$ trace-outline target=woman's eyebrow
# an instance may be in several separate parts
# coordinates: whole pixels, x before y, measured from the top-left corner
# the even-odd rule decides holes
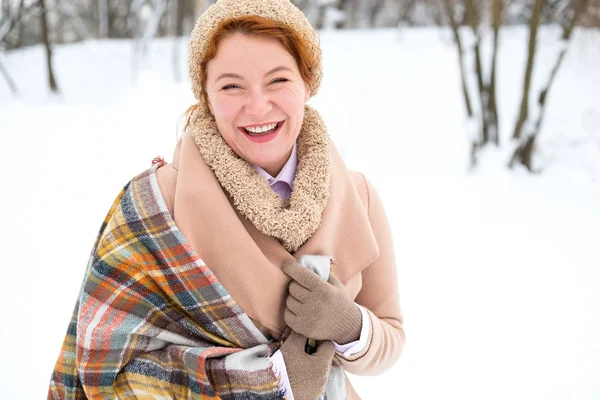
[[[242,76],[232,73],[222,73],[215,81],[215,82],[219,81],[221,79],[226,78],[230,78],[243,79]]]
[[[279,66],[274,68],[265,74],[265,76],[270,75],[277,72],[282,71],[286,71],[293,72],[290,68],[283,66]]]
[[[230,78],[243,79],[243,77],[237,74],[231,73],[223,73],[214,81],[216,82],[225,78]],[[265,76],[267,76],[273,74],[277,72],[284,71],[293,72],[290,68],[283,66],[279,66],[274,68],[265,74]]]

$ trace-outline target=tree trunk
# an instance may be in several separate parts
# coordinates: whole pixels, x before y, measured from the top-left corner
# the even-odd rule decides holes
[[[144,3],[144,0],[133,0],[130,5],[128,10],[127,17],[127,24],[130,37],[134,39],[134,41],[141,36],[139,18],[140,13]]]
[[[315,24],[315,30],[319,30],[323,29],[325,19],[325,15],[328,5],[322,5],[318,4],[320,5],[316,5],[317,9],[317,18]]]
[[[14,12],[11,12],[10,2],[4,2],[0,5],[2,12],[0,15],[0,45],[2,45],[7,37],[15,27],[19,30],[19,33],[15,47],[21,47],[20,39],[25,28],[21,21],[23,17],[24,12],[23,10],[24,0],[20,0],[20,1]]]
[[[348,26],[348,13],[346,9],[347,7],[347,0],[339,0],[338,3],[338,9],[343,12],[344,12],[344,16],[343,20],[336,22],[336,29],[340,29],[347,28]]]
[[[492,0],[493,49],[491,67],[491,74],[489,88],[487,109],[490,126],[490,139],[499,147],[499,123],[497,107],[496,92],[496,80],[497,58],[499,43],[499,32],[502,22],[503,0]]]
[[[484,83],[483,71],[481,59],[481,51],[480,38],[477,32],[473,32],[477,37],[474,46],[475,69],[477,77],[478,88],[480,97],[481,117],[481,144],[487,144],[489,140],[489,123],[487,110],[488,96],[488,87]]]
[[[8,72],[5,68],[3,64],[1,58],[0,60],[0,73],[4,78],[8,85],[13,95],[17,96],[18,92],[15,84]]]
[[[356,28],[359,24],[360,18],[356,16],[361,10],[361,6],[359,3],[360,0],[346,0],[344,3],[344,7],[345,17],[344,21],[343,28]]]
[[[413,25],[414,22],[411,17],[413,11],[416,4],[417,0],[408,0],[404,2],[406,3],[403,8],[402,6],[399,13],[398,22],[398,24],[405,22],[410,26]]]
[[[513,154],[509,166],[511,168],[513,167],[515,162],[519,162],[525,166],[530,172],[534,172],[532,164],[532,158],[533,150],[535,146],[536,135],[528,135],[525,140],[522,141]]]
[[[74,8],[70,1],[60,0],[57,3],[57,4],[63,14],[67,17],[67,21],[71,24],[77,33],[80,40],[85,40],[90,38],[90,34],[83,20],[78,14]]]
[[[22,48],[23,46],[23,39],[26,35],[27,29],[26,25],[19,18],[19,21],[17,21],[18,27],[18,31],[19,33],[15,43],[15,48]]]
[[[538,103],[540,108],[537,119],[533,128],[533,132],[529,133],[529,137],[516,149],[511,160],[510,166],[512,167],[515,162],[519,162],[525,166],[528,170],[532,171],[532,163],[534,146],[533,144],[540,132],[547,105],[548,95],[567,52],[573,31],[580,17],[584,14],[590,3],[590,0],[581,0],[574,10],[574,14],[568,25],[564,26],[562,35],[563,47],[560,52],[552,69],[545,86],[540,92],[538,99]]]
[[[109,28],[109,17],[108,4],[108,0],[98,0],[98,15],[99,29],[98,33],[100,39],[108,38]]]
[[[480,101],[481,119],[481,139],[479,145],[487,144],[489,140],[489,136],[488,103],[489,98],[488,93],[489,88],[485,82],[481,54],[481,37],[479,31],[480,19],[480,15],[473,0],[464,0],[466,14],[468,15],[467,23],[471,28],[476,39],[474,46],[474,64]]]
[[[14,22],[16,26],[15,28],[18,32],[15,42],[13,44],[13,48],[19,48],[23,47],[23,39],[27,31],[27,27],[22,20],[22,11],[24,2],[21,1],[17,9],[17,13],[16,18]],[[11,1],[7,2],[6,13],[5,15],[10,15],[10,2]]]
[[[52,63],[52,53],[49,36],[48,27],[47,16],[47,12],[45,4],[45,0],[39,0],[39,4],[41,9],[41,13],[40,17],[41,23],[41,39],[44,44],[46,52],[46,57],[48,74],[48,78],[49,86],[52,92],[57,93],[58,91],[58,87],[54,75]]]
[[[185,19],[186,3],[189,3],[189,1],[183,0],[172,0],[175,2],[176,14],[176,19],[175,36],[179,37],[184,36],[184,25]]]
[[[464,63],[464,52],[461,38],[459,32],[459,28],[456,20],[454,16],[452,4],[449,2],[452,0],[444,0],[444,4],[446,12],[448,16],[450,24],[452,30],[458,53],[459,66],[461,78],[461,83],[464,101],[468,116],[472,118],[473,114],[472,107],[467,85],[466,83],[466,79]]]
[[[161,22],[163,17],[166,10],[166,0],[158,0],[147,24],[146,28],[142,37],[142,47],[144,52],[146,51],[149,41],[156,36]]]
[[[371,7],[369,19],[369,24],[370,28],[376,28],[377,18],[382,9],[384,4],[383,0],[375,0],[372,5]]]
[[[528,51],[528,55],[525,73],[523,92],[519,115],[513,134],[513,138],[520,138],[521,136],[522,130],[528,116],[528,107],[530,87],[536,48],[537,37],[537,33],[545,0],[535,0],[530,21],[529,30],[530,28]]]

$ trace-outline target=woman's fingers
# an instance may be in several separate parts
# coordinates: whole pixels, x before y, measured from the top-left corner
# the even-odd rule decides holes
[[[301,285],[295,281],[292,280],[289,285],[288,292],[289,290],[289,294],[303,303],[310,295],[310,291],[305,288]]]
[[[301,265],[294,260],[287,260],[283,262],[282,271],[291,278],[307,289],[312,290],[316,288],[325,283],[318,275],[307,268]]]
[[[290,294],[287,299],[286,303],[286,307],[296,315],[300,314],[302,309],[302,303],[292,296]]]
[[[284,311],[284,319],[287,325],[293,330],[296,325],[296,320],[297,322],[296,316],[292,311],[287,308]]]

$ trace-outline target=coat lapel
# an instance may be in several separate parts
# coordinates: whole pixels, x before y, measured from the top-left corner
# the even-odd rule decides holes
[[[290,254],[276,238],[263,233],[235,207],[233,198],[222,188],[213,171],[204,161],[193,138],[186,134],[182,138],[175,152],[173,166],[177,171],[177,180],[172,198],[174,219],[179,229],[234,299],[250,317],[277,334],[281,334],[286,327],[283,315],[289,279],[280,269],[283,261],[292,257],[298,258],[305,254],[329,255],[334,258],[333,271],[344,284],[357,273],[369,265],[378,255],[378,250],[365,207],[361,200],[351,175],[332,143],[328,146],[332,167],[328,202],[323,212],[319,227],[307,241],[295,252]]]

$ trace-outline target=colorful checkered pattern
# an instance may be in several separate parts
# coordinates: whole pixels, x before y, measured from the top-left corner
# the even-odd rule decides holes
[[[269,342],[234,301],[209,269],[192,249],[174,223],[160,194],[155,172],[162,165],[162,161],[129,182],[118,196],[103,223],[90,258],[79,297],[50,383],[48,399],[282,399],[278,380],[272,372],[268,358],[277,348],[277,344]],[[248,364],[248,353],[256,359]]]

